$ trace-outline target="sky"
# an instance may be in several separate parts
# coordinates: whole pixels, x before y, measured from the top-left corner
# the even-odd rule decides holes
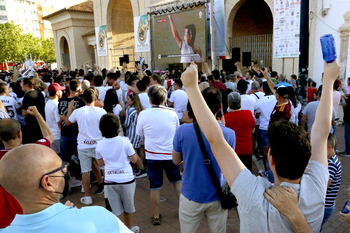
[[[53,6],[55,8],[59,10],[65,7],[79,3],[85,0],[58,0],[60,1],[54,0],[46,0],[46,2]]]

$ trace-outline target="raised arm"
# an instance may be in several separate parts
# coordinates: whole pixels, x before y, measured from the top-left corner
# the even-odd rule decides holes
[[[187,94],[195,115],[198,123],[200,127],[206,138],[210,144],[213,153],[229,185],[231,185],[239,174],[245,167],[235,152],[232,148],[226,141],[224,137],[221,129],[217,121],[204,100],[198,86],[197,81],[197,67],[193,62],[180,77],[186,89]]]
[[[267,68],[265,66],[264,70],[261,70],[262,74],[263,72],[264,78],[265,78],[267,82],[269,87],[273,94],[275,94],[276,90],[274,89],[275,87],[276,86],[268,76]]]
[[[35,117],[36,118],[43,136],[45,138],[49,140],[51,144],[54,140],[54,137],[51,130],[45,121],[42,116],[37,109],[36,106],[31,106],[27,108],[27,113]]]
[[[175,39],[179,47],[180,48],[181,48],[182,42],[182,41],[179,35],[174,23],[171,15],[168,15],[169,19],[172,32],[173,36]]]
[[[315,119],[314,123],[311,130],[311,142],[312,152],[310,160],[315,160],[320,162],[328,168],[327,155],[327,139],[330,132],[330,126],[332,121],[333,103],[333,84],[339,75],[340,71],[340,67],[336,61],[330,63],[324,63],[324,76],[323,81],[322,96],[316,112]]]

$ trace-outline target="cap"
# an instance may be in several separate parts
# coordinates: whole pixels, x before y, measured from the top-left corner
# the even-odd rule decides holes
[[[241,106],[241,97],[239,93],[237,92],[231,92],[229,95],[228,93],[227,100],[230,104],[230,105],[233,104],[237,104],[237,108],[240,108]]]
[[[65,86],[61,86],[57,83],[53,83],[49,85],[48,90],[50,92],[56,92],[60,90],[63,91],[67,88]]]
[[[88,72],[93,72],[93,70],[92,69],[88,69]]]
[[[286,98],[288,97],[285,97],[286,94],[289,95],[289,91],[287,87],[283,85],[281,85],[279,86],[277,88],[277,86],[274,88],[277,92],[278,95],[282,97]]]

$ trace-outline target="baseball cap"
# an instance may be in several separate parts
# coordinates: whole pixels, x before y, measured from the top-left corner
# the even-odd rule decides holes
[[[48,90],[50,92],[56,92],[60,90],[63,91],[67,88],[65,86],[61,86],[57,83],[53,83],[49,85]]]
[[[277,85],[274,89],[276,90],[278,95],[285,98],[289,98],[284,96],[287,95],[285,94],[289,95],[289,91],[287,87],[283,85],[280,85],[278,88]]]
[[[229,93],[227,97],[227,101],[231,104],[236,104],[237,109],[241,108],[241,97],[239,93],[237,92],[232,92],[230,93]]]

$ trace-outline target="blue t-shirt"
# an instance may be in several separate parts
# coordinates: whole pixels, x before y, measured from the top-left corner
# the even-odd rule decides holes
[[[71,207],[65,206],[61,203],[57,203],[35,214],[23,215],[17,215],[9,227],[0,230],[3,233],[16,233],[20,232],[33,233],[66,233],[73,232],[96,233],[116,232],[117,233],[131,233],[131,231],[113,214],[102,207],[92,206],[94,207],[85,207],[78,209]]]
[[[282,82],[281,82],[275,85],[278,87],[282,85],[286,87],[291,86],[292,86],[292,85],[284,81]]]
[[[193,124],[183,124],[177,129],[173,142],[174,151],[179,153],[181,152],[183,156],[183,165],[184,171],[183,171],[181,192],[187,199],[192,200],[198,203],[207,203],[219,200],[214,186],[212,182],[207,168],[204,161]],[[207,152],[219,182],[221,178],[221,171],[217,162],[210,148],[210,145],[202,132],[202,135]],[[233,148],[235,147],[235,135],[234,131],[224,126],[219,123],[225,138],[229,145]]]

